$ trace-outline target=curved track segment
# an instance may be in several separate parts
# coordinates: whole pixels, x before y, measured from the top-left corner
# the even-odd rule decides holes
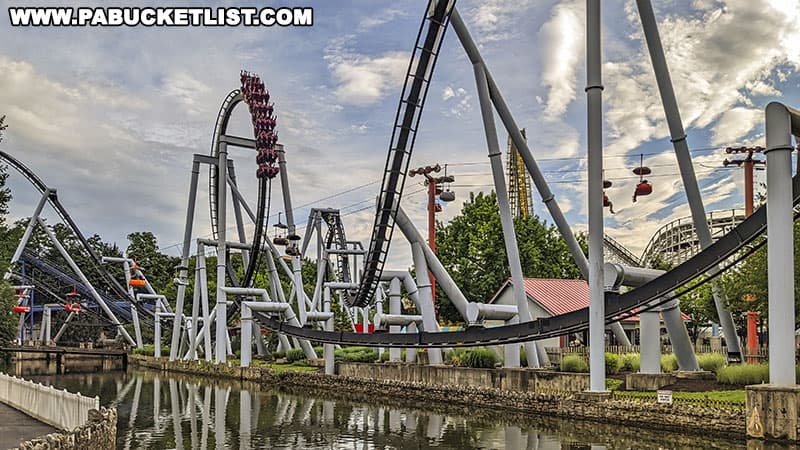
[[[67,224],[91,258],[94,268],[110,286],[120,298],[126,298],[132,301],[136,301],[130,297],[127,290],[112,276],[102,268],[102,262],[101,258],[90,245],[88,241],[60,202],[55,194],[48,196],[48,201],[64,223]],[[0,151],[0,160],[10,165],[24,177],[43,195],[49,189],[45,183],[30,169],[18,160],[6,152]]]
[[[358,292],[352,298],[348,297],[351,306],[363,307],[370,303],[379,282],[387,256],[394,227],[394,217],[401,199],[408,167],[429,85],[456,0],[429,0],[427,13],[421,24],[406,76],[397,112],[387,159],[370,243],[364,266],[364,273]]]
[[[387,333],[363,334],[344,332],[329,332],[290,326],[264,314],[259,315],[260,324],[274,331],[300,338],[329,343],[369,346],[394,347],[452,347],[521,342],[548,338],[586,329],[589,324],[589,312],[587,307],[567,314],[511,325],[489,328],[474,328],[458,332],[422,332],[414,334],[391,334]],[[748,218],[699,254],[650,282],[624,294],[606,293],[605,303],[606,319],[608,323],[618,320],[618,316],[630,314],[637,308],[646,308],[649,303],[665,296],[703,274],[711,270],[744,248],[766,231],[766,204]],[[796,207],[800,202],[800,178],[796,175],[793,180],[793,203]]]

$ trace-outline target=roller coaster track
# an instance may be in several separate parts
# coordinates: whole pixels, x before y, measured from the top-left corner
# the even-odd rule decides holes
[[[427,12],[420,26],[413,52],[407,71],[403,89],[397,111],[379,197],[372,235],[364,265],[363,276],[357,294],[350,299],[350,306],[365,306],[370,303],[379,282],[387,256],[394,228],[394,218],[402,196],[406,175],[429,85],[456,0],[429,0]]]
[[[102,268],[102,262],[101,258],[90,244],[76,224],[61,203],[53,190],[48,197],[48,201],[64,223],[68,226],[86,252],[89,254],[93,268],[114,291],[121,298],[125,298],[135,302],[135,299],[131,298],[127,290],[112,276],[107,271]],[[0,159],[15,169],[25,178],[42,194],[50,190],[44,182],[31,170],[17,159],[5,152],[0,151]]]
[[[82,298],[89,302],[93,302],[92,293],[81,281],[69,274],[56,264],[43,258],[38,257],[27,251],[23,251],[20,259],[26,264],[26,267],[37,269],[46,274],[52,277],[60,283],[67,286],[74,286],[77,292],[81,294]],[[123,322],[130,322],[132,317],[130,310],[119,306],[119,299],[112,298],[103,292],[97,291],[100,296],[119,319]]]
[[[236,106],[245,100],[239,89],[230,92],[224,101],[219,111],[212,140],[211,157],[218,160],[219,156],[219,146],[223,137],[226,133],[231,114]],[[264,235],[265,222],[267,213],[266,206],[269,199],[268,185],[269,181],[259,177],[258,188],[258,196],[256,212],[255,230],[251,249],[258,249]],[[211,165],[209,173],[209,206],[213,239],[218,239],[219,227],[227,225],[218,223],[218,188],[220,181],[217,165]],[[229,259],[227,271],[232,285],[237,286],[251,286],[261,251],[251,251],[248,265],[245,269],[245,277],[237,281]],[[223,186],[226,181],[222,180]]]
[[[344,228],[339,211],[331,209],[332,210],[320,210],[321,217],[329,228],[324,239],[326,248],[333,248],[334,244],[336,249],[347,250],[347,241]],[[349,262],[347,255],[339,254],[333,255],[336,260],[336,274],[339,281],[349,283],[352,281]]]
[[[588,307],[569,313],[522,323],[491,328],[471,328],[457,332],[422,332],[414,334],[381,333],[363,334],[344,332],[330,332],[297,327],[286,324],[266,314],[258,314],[260,323],[271,330],[300,338],[322,342],[365,346],[400,347],[450,347],[522,342],[559,336],[586,329],[589,325],[589,312]],[[613,322],[637,309],[644,310],[671,299],[671,293],[704,273],[713,271],[727,259],[748,248],[750,244],[766,231],[766,204],[713,244],[676,267],[644,285],[623,294],[606,293],[605,300],[606,323]],[[793,204],[797,207],[800,202],[800,178],[796,174],[793,180]],[[750,251],[766,243],[766,239],[761,239],[750,247]]]

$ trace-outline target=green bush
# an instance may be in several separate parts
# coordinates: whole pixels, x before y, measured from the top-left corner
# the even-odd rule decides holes
[[[527,355],[524,346],[520,349],[520,367],[528,367]]]
[[[677,360],[674,354],[668,354],[662,355],[660,361],[662,372],[667,373],[672,372],[678,370],[678,365]]]
[[[285,357],[288,363],[291,363],[305,359],[306,359],[306,355],[302,349],[292,349],[287,351]]]
[[[322,346],[315,346],[313,348],[318,357],[322,357],[323,353],[324,350]]]
[[[562,359],[561,366],[561,371],[566,372],[583,373],[589,371],[589,367],[586,361],[579,355],[567,355]]]
[[[445,363],[457,367],[462,367],[466,365],[465,361],[467,353],[467,349],[461,348],[456,348],[448,351],[445,355]]]
[[[335,360],[342,362],[358,362],[369,363],[377,361],[380,355],[373,349],[368,347],[345,347],[335,350]]]
[[[605,355],[605,374],[617,374],[622,367],[622,361],[620,357],[616,354],[607,352]]]
[[[707,353],[703,354],[697,354],[697,360],[698,364],[701,370],[717,373],[720,368],[724,367],[727,363],[727,359],[723,354],[717,353]]]
[[[286,352],[284,351],[276,351],[272,353],[272,355],[275,359],[279,359],[287,357],[286,356]]]
[[[493,350],[479,348],[477,349],[473,349],[468,351],[464,359],[464,362],[467,367],[474,368],[494,368],[498,359]]]
[[[725,366],[718,369],[717,374],[717,381],[721,383],[738,385],[757,384],[764,383],[769,381],[769,368],[767,363],[754,365],[748,364],[741,364]]]
[[[640,355],[637,353],[627,353],[622,355],[621,359],[622,363],[622,370],[629,372],[638,372],[640,369]]]
[[[134,354],[141,355],[149,356],[153,356],[154,354],[154,345],[144,345],[142,349],[138,348],[134,349]]]
[[[380,356],[380,362],[386,362],[388,361],[390,356],[389,351],[384,351]]]

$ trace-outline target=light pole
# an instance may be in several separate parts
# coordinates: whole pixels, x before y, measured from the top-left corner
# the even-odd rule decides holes
[[[440,187],[444,183],[451,183],[456,180],[452,175],[448,176],[445,164],[445,175],[438,177],[431,176],[431,173],[437,173],[443,169],[438,163],[433,166],[427,166],[409,170],[408,174],[411,178],[417,175],[423,175],[426,180],[424,182],[428,189],[427,209],[428,215],[428,240],[429,246],[434,254],[436,250],[435,214],[441,211],[441,206],[436,201],[437,194],[442,202],[449,202],[455,199],[454,193],[449,190],[445,191]],[[435,278],[433,274],[429,273],[432,289],[432,297],[434,308],[436,307],[436,299]]]
[[[752,158],[754,154],[759,154],[765,151],[763,147],[758,146],[756,147],[726,147],[726,154],[745,154],[744,159],[738,159],[730,160],[726,158],[723,162],[723,166],[735,165],[744,167],[745,187],[745,214],[747,218],[753,213],[754,201],[754,169],[756,165],[764,165],[766,161]],[[747,363],[756,363],[759,344],[758,340],[757,327],[758,314],[754,311],[748,310],[746,314],[747,316]],[[754,302],[757,298],[752,294],[746,294],[743,299],[747,302]]]

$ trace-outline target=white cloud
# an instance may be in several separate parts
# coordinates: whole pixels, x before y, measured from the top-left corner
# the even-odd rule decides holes
[[[397,18],[406,16],[409,14],[406,10],[395,8],[387,8],[376,15],[362,18],[359,23],[358,27],[359,31],[366,31],[386,24],[391,22]]]
[[[486,43],[505,40],[510,38],[514,35],[513,31],[515,27],[514,20],[521,18],[526,10],[533,4],[533,0],[518,0],[513,3],[513,6],[503,0],[479,0],[475,6],[468,8],[470,21],[474,24],[479,33],[480,43]]]
[[[373,56],[355,53],[346,46],[350,38],[348,37],[337,41],[326,49],[325,59],[336,85],[334,92],[335,97],[340,103],[358,106],[366,106],[374,104],[380,100],[392,89],[401,86],[408,64],[409,56],[406,52],[392,51]]]
[[[749,134],[757,125],[763,121],[764,115],[763,111],[759,110],[742,107],[736,107],[722,114],[722,115],[712,129],[712,136],[711,141],[712,145],[728,145],[738,143],[740,139]]]
[[[550,119],[556,119],[564,114],[568,106],[576,97],[576,79],[579,66],[583,61],[585,34],[585,2],[578,0],[559,3],[554,7],[550,20],[543,25],[538,34],[542,43],[542,85],[548,89],[544,112],[545,118]]]

